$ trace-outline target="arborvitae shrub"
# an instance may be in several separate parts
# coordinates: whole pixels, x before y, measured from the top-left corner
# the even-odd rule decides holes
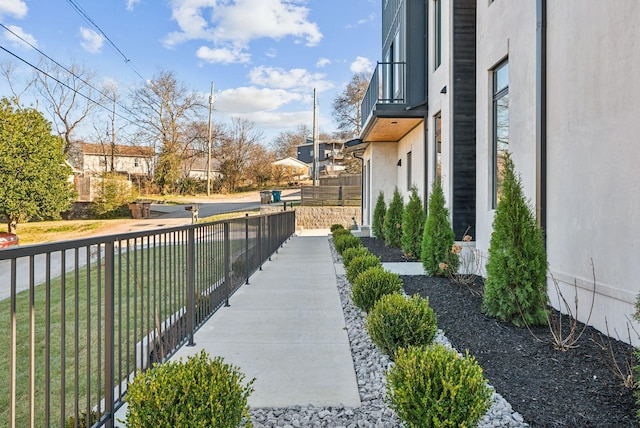
[[[384,221],[387,209],[384,197],[384,192],[380,191],[378,196],[374,210],[373,217],[372,228],[374,235],[376,238],[384,240]]]
[[[351,247],[353,248],[348,248],[344,250],[342,254],[342,258],[343,264],[345,268],[349,265],[352,259],[356,257],[363,256],[371,254],[367,248],[363,247]]]
[[[431,193],[428,203],[428,212],[423,234],[421,259],[424,267],[427,273],[432,276],[447,276],[457,271],[459,264],[459,255],[452,252],[455,236],[449,220],[449,212],[445,205],[445,197],[439,180],[435,180],[433,184]]]
[[[338,253],[342,255],[344,251],[348,248],[356,248],[362,246],[361,240],[357,237],[350,234],[343,234],[337,235],[334,239],[334,245]]]
[[[241,426],[251,426],[247,397],[253,392],[253,380],[244,385],[245,376],[236,367],[224,363],[221,356],[211,360],[204,350],[200,354],[188,358],[186,362],[167,362],[159,365],[155,364],[153,368],[145,372],[140,372],[129,385],[125,399],[128,405],[126,418],[128,426],[143,427],[176,427],[180,426],[199,427],[216,427],[235,428]]]
[[[402,234],[402,217],[404,208],[404,204],[401,196],[396,186],[393,197],[386,212],[384,223],[384,234],[385,244],[390,247],[400,247]]]
[[[330,226],[330,230],[332,233],[338,229],[344,229],[344,226],[341,224],[333,224]]]
[[[450,427],[475,427],[490,407],[492,392],[483,376],[483,371],[472,356],[461,357],[455,350],[450,350],[437,343],[428,347],[413,347],[397,349],[395,364],[387,372],[387,400],[405,426],[413,428]]]
[[[546,283],[547,261],[542,231],[537,225],[535,216],[524,196],[520,179],[516,175],[512,159],[507,155],[504,161],[503,178],[500,190],[500,197],[496,208],[486,268],[487,275],[482,307],[485,314],[519,325],[529,325],[546,324],[547,320],[546,315],[547,300],[546,295]]]
[[[349,282],[353,285],[357,276],[366,270],[372,267],[382,267],[382,263],[378,257],[372,254],[368,254],[370,255],[359,256],[352,259],[346,269],[346,277]]]
[[[355,279],[352,285],[352,297],[354,305],[366,312],[370,311],[378,300],[383,296],[394,293],[400,293],[402,290],[402,282],[397,274],[385,270],[381,267],[372,267],[360,273]]]
[[[432,343],[437,331],[437,319],[434,311],[429,305],[428,298],[423,298],[418,295],[408,298],[401,294],[388,294],[379,298],[367,316],[366,321],[366,327],[370,337],[380,350],[393,358],[398,348],[406,348],[410,346],[426,346]]]
[[[426,216],[422,202],[418,194],[417,188],[414,185],[411,190],[411,195],[409,201],[404,209],[402,219],[402,231],[401,244],[404,254],[411,258],[418,259],[421,257],[422,243]]]

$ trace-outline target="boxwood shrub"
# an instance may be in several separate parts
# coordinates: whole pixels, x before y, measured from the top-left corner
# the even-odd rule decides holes
[[[346,277],[349,282],[353,285],[357,276],[368,269],[373,267],[377,267],[382,268],[382,263],[378,257],[372,254],[367,255],[359,256],[352,259],[346,269]]]
[[[446,427],[475,427],[490,407],[492,392],[483,376],[482,370],[473,357],[468,354],[464,357],[440,344],[424,347],[400,348],[396,354],[395,363],[387,372],[387,399],[392,409],[394,409],[405,426],[415,428]]]
[[[371,254],[367,248],[363,247],[351,247],[353,248],[348,248],[343,251],[342,256],[343,266],[347,267],[353,258],[367,255]]]
[[[410,346],[426,346],[432,343],[437,331],[437,319],[434,311],[429,305],[428,298],[423,298],[418,295],[409,298],[397,293],[381,296],[373,306],[366,319],[366,327],[370,337],[380,350],[393,358],[398,348],[406,348]]]
[[[344,229],[344,226],[341,224],[332,224],[330,227],[330,229],[331,233],[332,233],[339,229]]]
[[[353,303],[359,308],[367,312],[371,310],[377,301],[383,296],[394,293],[400,293],[402,290],[402,282],[397,274],[385,270],[381,267],[376,266],[367,269],[358,275],[355,279],[352,285],[352,293]]]
[[[356,248],[362,246],[361,240],[357,237],[350,234],[340,234],[334,237],[334,244],[337,252],[342,255],[344,251],[348,248]]]
[[[199,427],[215,427],[234,428],[242,426],[252,426],[247,403],[247,398],[253,391],[252,385],[255,379],[244,384],[245,375],[240,372],[238,368],[224,363],[221,357],[211,359],[204,350],[199,354],[188,358],[186,362],[179,361],[156,364],[148,371],[139,373],[129,385],[125,399],[128,405],[126,418],[128,426],[141,427],[176,427],[180,426]]]

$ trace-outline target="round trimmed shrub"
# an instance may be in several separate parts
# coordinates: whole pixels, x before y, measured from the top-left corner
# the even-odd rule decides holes
[[[377,267],[382,268],[382,264],[379,258],[372,254],[367,255],[354,257],[350,262],[346,269],[346,277],[349,282],[353,285],[357,276],[368,269],[373,267]]]
[[[330,226],[330,230],[332,233],[338,229],[344,229],[344,226],[341,224],[333,224]]]
[[[339,236],[344,235],[351,235],[351,231],[347,229],[343,228],[338,228],[331,232],[334,239]]]
[[[145,427],[165,427],[174,426],[235,428],[241,426],[251,426],[247,397],[253,392],[252,385],[255,379],[243,385],[245,377],[237,367],[224,363],[222,357],[211,359],[204,350],[199,354],[188,358],[186,362],[167,362],[160,365],[156,364],[148,371],[139,373],[129,385],[125,399],[128,405],[126,418],[128,426]]]
[[[427,347],[418,347],[400,348],[396,354],[395,364],[387,372],[387,401],[407,427],[423,428],[438,427],[475,427],[490,407],[492,392],[483,376],[483,371],[472,356],[463,357],[454,350],[449,350],[442,345],[438,344]]]
[[[437,331],[437,319],[434,311],[429,305],[428,298],[423,298],[416,294],[409,299],[400,294],[389,294],[383,296],[376,302],[366,318],[366,327],[369,335],[378,348],[393,359],[396,352],[399,348],[406,348],[410,346],[426,346],[432,343]]]
[[[394,293],[400,293],[402,290],[402,282],[397,274],[385,270],[381,267],[375,266],[369,268],[357,275],[352,285],[352,297],[354,305],[363,310],[369,312],[377,301],[383,296]],[[356,259],[351,263],[355,263]]]
[[[342,255],[344,251],[348,248],[357,248],[362,246],[361,240],[357,237],[350,234],[340,234],[334,238],[334,244],[337,252]]]
[[[363,247],[353,247],[351,248],[347,248],[343,251],[342,256],[343,266],[347,267],[353,258],[367,255],[371,254],[367,248]]]

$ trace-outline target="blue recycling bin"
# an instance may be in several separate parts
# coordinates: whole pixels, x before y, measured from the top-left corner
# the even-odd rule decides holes
[[[281,191],[279,190],[273,190],[272,189],[271,194],[272,192],[273,202],[280,202],[281,200]]]

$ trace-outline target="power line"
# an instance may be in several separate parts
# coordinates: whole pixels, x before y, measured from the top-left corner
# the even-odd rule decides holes
[[[75,0],[66,0],[78,14],[90,25],[101,34],[104,38],[112,47],[123,59],[124,61],[140,79],[145,80],[143,76],[138,72],[131,62],[131,61],[122,51],[95,22],[81,6],[77,4]]]

